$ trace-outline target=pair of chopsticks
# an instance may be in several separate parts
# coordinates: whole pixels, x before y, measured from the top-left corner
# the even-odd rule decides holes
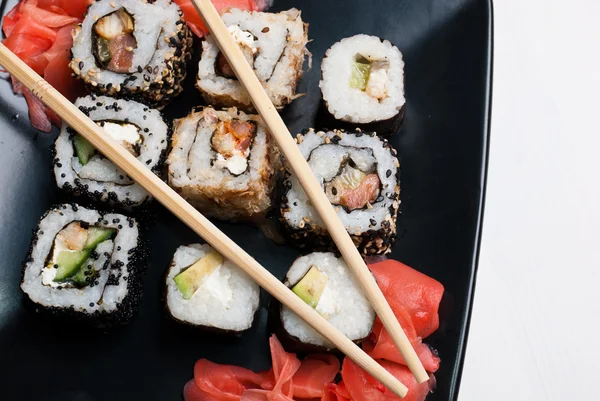
[[[0,44],[0,64],[12,75],[75,130],[82,135],[97,149],[123,170],[155,198],[224,256],[241,268],[274,297],[293,311],[345,354],[390,390],[401,397],[407,395],[407,388],[320,315],[298,297],[280,281],[222,232],[130,153],[105,134],[103,130],[2,44]],[[225,25],[210,0],[192,0],[195,6],[235,72],[239,80],[247,89],[256,108],[324,221],[346,262],[353,271],[373,307],[420,384],[430,379],[428,375],[370,272],[302,155],[288,130],[238,46],[231,37]]]

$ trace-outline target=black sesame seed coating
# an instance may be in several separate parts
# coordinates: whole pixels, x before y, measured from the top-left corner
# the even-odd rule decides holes
[[[129,322],[137,310],[142,293],[142,280],[146,270],[147,244],[141,233],[143,231],[140,226],[140,234],[137,241],[129,251],[129,256],[127,266],[128,271],[127,288],[127,294],[119,304],[115,312],[96,312],[92,313],[76,310],[72,307],[66,308],[49,306],[35,303],[24,292],[25,306],[32,311],[50,319],[87,325],[103,329],[124,325]],[[33,262],[32,253],[39,237],[43,232],[36,230],[27,256],[24,261],[21,280],[23,280],[27,263]],[[82,206],[74,204],[62,204],[52,208],[40,218],[40,222],[51,213],[73,207],[78,209]],[[90,286],[99,285],[99,281],[94,281]],[[56,287],[56,291],[64,290],[64,287]],[[104,216],[107,212],[98,211]],[[110,263],[109,259],[105,263]]]

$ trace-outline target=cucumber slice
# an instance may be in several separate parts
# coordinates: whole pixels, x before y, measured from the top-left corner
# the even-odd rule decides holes
[[[91,143],[90,143],[83,137],[79,135],[76,135],[73,140],[74,147],[79,160],[82,165],[86,165],[89,161],[89,160],[94,154],[96,150]]]
[[[370,74],[371,68],[371,63],[365,59],[361,59],[361,60],[353,62],[352,67],[350,82],[350,87],[358,90],[365,91],[367,86]]]
[[[77,287],[81,288],[89,285],[99,276],[99,272],[93,268],[93,261],[91,258],[87,258],[74,276],[70,277],[70,281]]]
[[[54,282],[64,282],[70,279],[72,276],[76,274],[89,255],[89,250],[83,250],[79,251],[61,251],[56,259],[56,263],[58,266]]]
[[[84,249],[92,251],[96,246],[105,241],[111,238],[115,235],[117,230],[109,228],[90,227],[88,231],[88,235],[86,243]]]

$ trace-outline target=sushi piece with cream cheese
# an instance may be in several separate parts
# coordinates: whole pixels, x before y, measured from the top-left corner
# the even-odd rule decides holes
[[[359,342],[367,337],[371,331],[376,314],[370,304],[352,273],[343,260],[332,253],[323,253],[315,252],[299,258],[295,261],[286,275],[284,283],[298,296],[351,340]],[[319,334],[286,306],[281,306],[279,313],[282,332],[294,341],[299,349],[334,348],[333,344]]]
[[[254,320],[254,316],[258,308],[260,293],[259,287],[247,274],[208,245],[193,244],[179,247],[175,253],[166,276],[166,308],[169,314],[174,320],[185,324],[214,330],[240,333],[250,328]]]

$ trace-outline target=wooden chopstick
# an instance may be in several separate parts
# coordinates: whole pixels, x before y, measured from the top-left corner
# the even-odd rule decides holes
[[[298,315],[345,354],[397,395],[404,397],[408,391],[406,387],[313,309],[305,303],[280,281],[215,226],[123,147],[104,134],[104,130],[83,113],[6,47],[0,43],[0,64],[13,76],[50,108],[70,126],[83,136],[97,149],[123,170],[168,209],[225,257],[241,268],[268,292]]]
[[[326,225],[340,252],[360,283],[375,311],[398,348],[411,371],[419,383],[427,382],[429,377],[411,344],[380,289],[376,283],[348,233],[306,161],[299,150],[288,129],[272,103],[263,87],[237,45],[232,38],[225,24],[210,0],[193,0],[192,2],[224,54],[239,80],[247,90],[256,109],[258,111],[316,209]]]

